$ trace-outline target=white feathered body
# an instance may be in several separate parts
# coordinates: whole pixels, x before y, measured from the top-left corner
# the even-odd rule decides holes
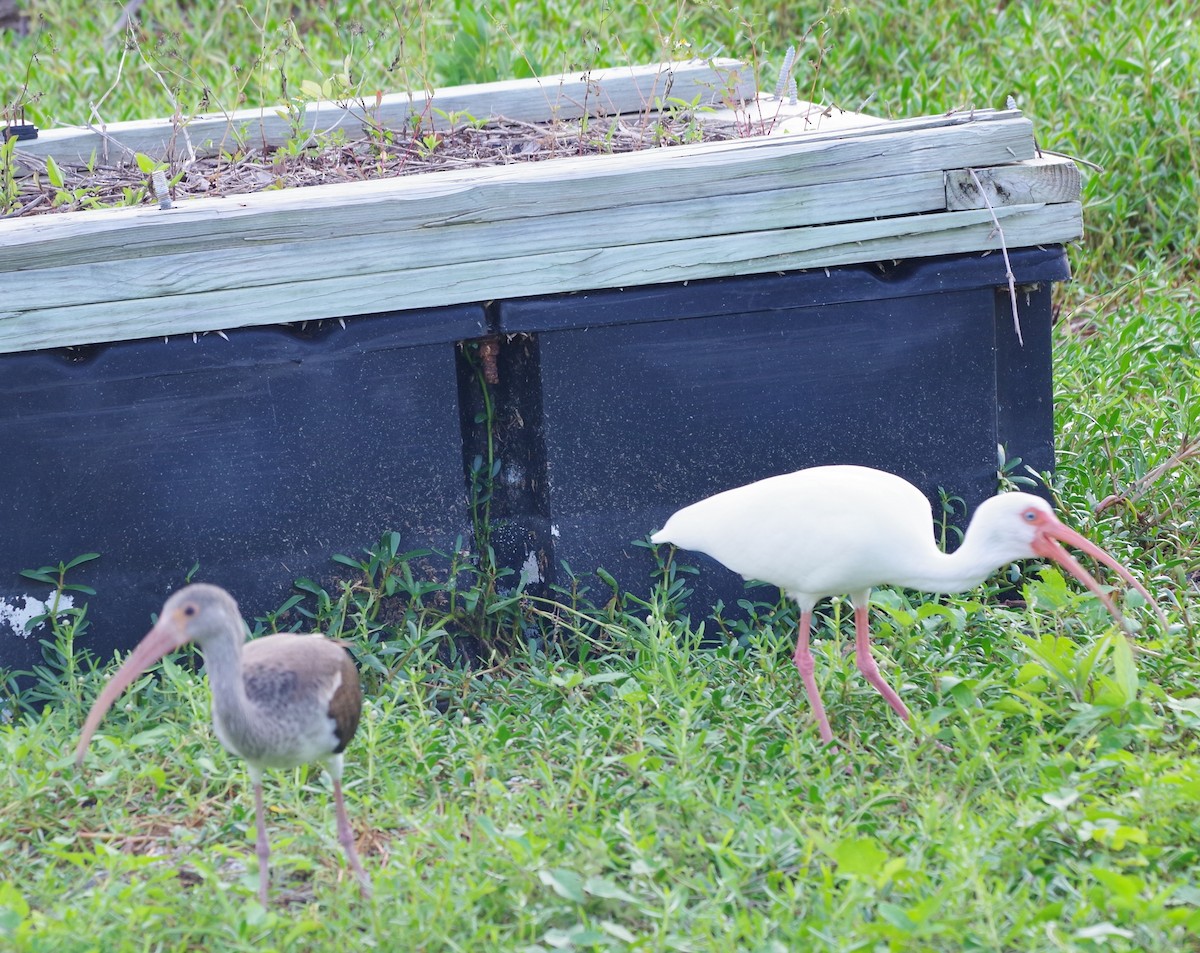
[[[655,543],[669,542],[679,547],[705,553],[744,577],[776,585],[803,607],[810,607],[824,597],[860,593],[882,584],[936,590],[946,583],[940,569],[947,558],[934,543],[932,509],[926,497],[906,479],[881,471],[849,464],[810,468],[765,479],[711,496],[676,512],[652,538]],[[962,579],[964,589],[977,583],[979,579]]]

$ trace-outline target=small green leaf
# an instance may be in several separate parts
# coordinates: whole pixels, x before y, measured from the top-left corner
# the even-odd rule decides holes
[[[629,944],[633,944],[637,938],[635,934],[623,926],[611,921],[601,921],[599,925],[602,930],[607,934],[617,939]]]
[[[170,726],[164,725],[158,725],[137,733],[128,739],[127,745],[134,748],[148,746],[160,739],[167,737],[171,732]]]
[[[274,613],[277,616],[282,615],[303,601],[305,597],[299,593],[288,598]]]
[[[477,815],[475,818],[475,823],[488,837],[494,841],[501,841],[501,835],[494,823],[487,815]]]
[[[1104,922],[1077,930],[1073,936],[1078,939],[1097,940],[1102,942],[1111,937],[1131,938],[1136,935],[1130,930],[1117,927],[1110,923]]]
[[[585,686],[590,685],[623,681],[630,677],[627,672],[613,671],[594,673],[583,678],[580,684]]]
[[[566,869],[559,868],[548,870],[539,871],[539,877],[542,882],[553,889],[560,897],[582,904],[586,901],[583,878],[579,874]]]
[[[881,871],[888,858],[887,853],[880,848],[873,838],[852,838],[839,843],[832,853],[832,857],[838,865],[838,872],[847,876],[864,878],[873,881]]]
[[[1173,711],[1182,723],[1194,729],[1200,728],[1200,697],[1179,699],[1167,695],[1166,702],[1167,706]]]
[[[137,152],[134,156],[139,169],[144,174],[149,175],[163,166],[163,164],[143,153]]]
[[[1124,633],[1118,633],[1113,640],[1113,658],[1115,670],[1115,682],[1123,695],[1125,704],[1130,704],[1136,700],[1138,695],[1139,679],[1131,645]]]
[[[60,168],[52,156],[46,155],[46,166],[47,176],[52,186],[59,189],[65,187],[65,178]]]
[[[1172,901],[1179,904],[1186,904],[1195,907],[1200,907],[1200,888],[1187,884],[1183,884],[1175,889],[1171,896]]]
[[[1145,888],[1144,880],[1136,876],[1123,874],[1106,868],[1094,867],[1091,871],[1093,877],[1107,888],[1111,894],[1121,899],[1127,906],[1133,903]]]
[[[15,885],[8,881],[1,881],[0,886],[0,936],[13,936],[29,913],[28,903]]]
[[[583,884],[583,889],[587,894],[604,899],[614,899],[629,903],[637,903],[636,898],[631,894],[609,879],[597,876],[586,878]]]
[[[1059,810],[1064,810],[1078,800],[1080,796],[1079,792],[1072,788],[1061,788],[1055,791],[1042,793],[1041,798],[1046,804]]]
[[[553,928],[547,931],[543,938],[546,943],[557,949],[570,950],[580,947],[592,947],[600,945],[607,945],[611,942],[605,934],[589,928],[582,924],[577,924],[573,927],[568,929],[559,929]]]
[[[918,926],[903,908],[888,902],[880,902],[877,908],[880,916],[893,926],[906,933],[912,933],[916,931]]]

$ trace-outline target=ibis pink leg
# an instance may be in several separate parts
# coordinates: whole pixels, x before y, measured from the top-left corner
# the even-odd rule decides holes
[[[269,874],[269,847],[265,823],[265,813],[262,782],[260,778],[255,778],[253,783],[256,809],[257,840],[256,851],[258,860],[260,881],[259,886],[259,897],[261,905],[266,908],[268,900]]]
[[[349,864],[358,879],[362,896],[371,897],[371,883],[369,878],[361,864],[356,851],[354,834],[347,815],[340,779],[334,779],[333,783],[337,820],[338,839],[344,850]]]
[[[867,679],[879,692],[898,715],[907,722],[910,718],[909,711],[896,693],[883,679],[872,655],[869,634],[869,607],[865,605],[855,605],[856,652],[856,660],[858,668]]]
[[[814,676],[815,664],[810,650],[809,639],[812,611],[808,610],[801,613],[797,644],[793,659],[804,684],[814,716],[817,720],[821,737],[824,743],[832,743],[833,737]]]

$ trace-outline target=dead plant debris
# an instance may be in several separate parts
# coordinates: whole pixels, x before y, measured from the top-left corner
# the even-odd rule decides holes
[[[586,155],[623,153],[706,141],[728,140],[739,136],[735,123],[700,122],[694,114],[682,113],[645,122],[642,116],[535,123],[499,118],[482,125],[462,125],[449,130],[399,133],[376,129],[351,142],[337,135],[281,147],[247,148],[169,165],[170,195],[174,201],[369,180]],[[45,161],[18,151],[22,164],[37,171],[16,180],[16,188],[0,218],[88,209],[143,205],[156,201],[149,177],[132,159],[122,166],[97,168],[57,164],[53,176]]]

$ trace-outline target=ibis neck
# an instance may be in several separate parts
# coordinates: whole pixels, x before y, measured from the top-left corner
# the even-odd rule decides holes
[[[994,551],[990,551],[979,536],[974,537],[968,532],[959,548],[954,553],[945,553],[932,546],[923,558],[912,563],[904,578],[895,580],[896,584],[915,589],[929,592],[956,593],[972,589],[984,582],[1005,560],[997,560]]]
[[[212,694],[214,716],[219,721],[228,724],[245,720],[248,703],[243,676],[242,653],[242,640],[240,636],[214,639],[202,649]]]

